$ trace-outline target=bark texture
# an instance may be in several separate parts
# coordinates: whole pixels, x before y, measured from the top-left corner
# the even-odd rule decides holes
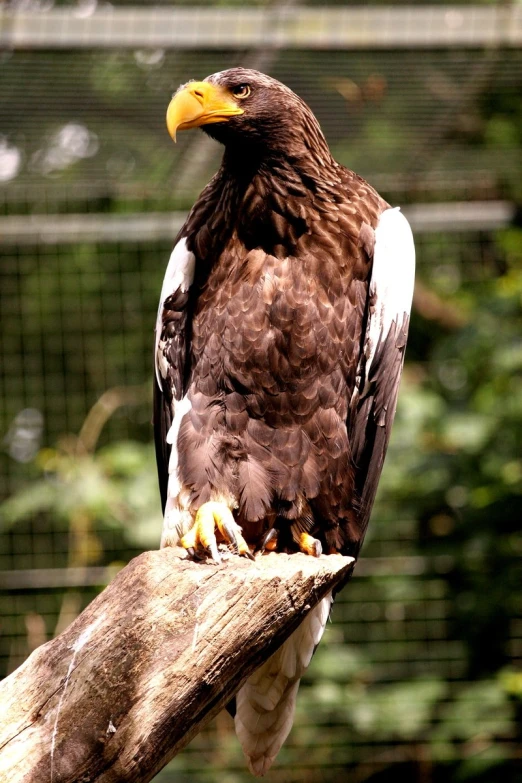
[[[353,559],[336,555],[315,558],[302,555],[269,554],[251,562],[233,555],[220,565],[191,562],[178,550],[168,548],[146,553],[133,560],[59,637],[39,647],[21,667],[0,684],[0,781],[12,783],[123,783],[146,783],[232,698],[244,679],[284,641],[320,598],[350,576]]]

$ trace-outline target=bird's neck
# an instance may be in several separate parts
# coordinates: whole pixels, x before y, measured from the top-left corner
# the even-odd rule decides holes
[[[236,236],[247,249],[261,247],[268,253],[278,255],[293,255],[300,238],[310,230],[308,219],[313,213],[312,205],[318,206],[319,201],[333,200],[335,192],[339,186],[337,165],[332,159],[325,141],[324,149],[314,155],[295,155],[287,155],[274,153],[257,155],[227,148],[224,156],[220,180],[224,184],[218,212],[222,215],[232,216]]]
[[[277,149],[258,148],[253,145],[242,147],[235,145],[226,146],[223,158],[222,169],[226,176],[235,180],[238,194],[246,193],[252,184],[259,183],[262,191],[278,180],[304,195],[308,192],[312,195],[322,190],[325,180],[336,178],[337,164],[332,157],[326,141],[319,127],[313,127],[309,134],[291,140],[285,148]]]

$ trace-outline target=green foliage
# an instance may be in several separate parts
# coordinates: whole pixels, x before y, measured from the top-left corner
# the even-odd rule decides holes
[[[388,685],[366,693],[352,695],[351,719],[356,730],[374,740],[411,740],[422,736],[431,723],[435,706],[444,694],[446,688],[445,683],[437,680],[417,680],[409,682]]]
[[[38,516],[44,515],[52,526],[69,528],[81,534],[73,555],[73,564],[91,564],[99,562],[103,555],[99,534],[108,529],[115,529],[121,532],[124,541],[130,546],[146,549],[157,547],[161,520],[152,446],[133,441],[119,442],[101,449],[94,455],[79,452],[67,442],[54,449],[47,448],[39,452],[36,459],[39,475],[28,486],[2,503],[0,522],[7,529]]]

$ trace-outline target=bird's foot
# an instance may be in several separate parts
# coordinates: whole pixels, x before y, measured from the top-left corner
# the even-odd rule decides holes
[[[305,532],[300,533],[297,541],[300,551],[306,554],[318,557],[322,554],[322,546],[320,541]]]
[[[229,507],[223,502],[210,501],[203,504],[198,510],[192,528],[181,538],[180,545],[190,552],[209,551],[213,560],[220,564],[221,560],[217,545],[218,541],[217,534],[220,540],[232,545],[234,551],[240,555],[253,559],[251,552],[242,534],[241,528],[236,522]]]

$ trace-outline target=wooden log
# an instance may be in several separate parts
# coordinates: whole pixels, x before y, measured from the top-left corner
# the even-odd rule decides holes
[[[335,555],[315,558],[304,555],[268,554],[251,562],[233,555],[220,565],[191,562],[180,550],[167,549],[144,553],[130,563],[60,636],[36,649],[23,665],[0,684],[0,780],[12,783],[91,783],[143,783],[151,780],[234,695],[243,680],[284,641],[322,596],[349,577],[354,559]]]

